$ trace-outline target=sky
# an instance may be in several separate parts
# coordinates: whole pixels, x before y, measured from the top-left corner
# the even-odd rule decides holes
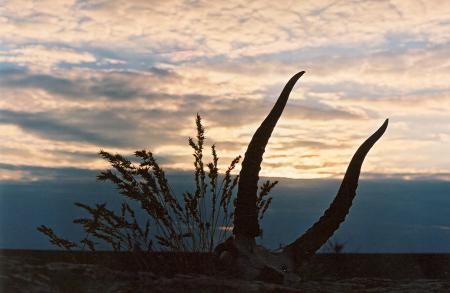
[[[192,152],[187,143],[187,137],[195,135],[195,116],[198,112],[204,120],[208,145],[216,144],[221,166],[226,166],[236,155],[243,155],[253,132],[269,111],[287,80],[299,70],[307,71],[294,89],[265,154],[261,175],[294,178],[340,178],[352,155],[361,142],[389,118],[391,122],[386,133],[370,153],[363,168],[363,176],[371,178],[434,179],[450,180],[450,1],[291,1],[91,1],[0,1],[0,181],[32,181],[50,179],[53,172],[35,172],[41,168],[58,170],[65,168],[96,170],[107,166],[96,154],[100,149],[127,155],[138,149],[151,150],[165,169],[188,170],[192,168]]]
[[[364,162],[358,195],[348,218],[335,237],[353,252],[447,252],[450,239],[449,209],[450,167],[450,2],[438,0],[422,1],[324,1],[180,1],[176,0],[38,1],[0,0],[0,208],[0,248],[50,248],[47,240],[35,230],[37,224],[46,224],[63,235],[78,236],[70,220],[80,214],[73,205],[73,201],[90,202],[107,201],[114,205],[118,202],[117,192],[95,181],[95,174],[109,166],[97,154],[100,150],[127,155],[142,149],[151,150],[163,168],[168,171],[177,190],[191,187],[193,158],[187,139],[195,136],[195,116],[200,113],[206,128],[207,145],[216,145],[222,172],[235,157],[244,153],[253,133],[272,107],[283,87],[292,75],[302,70],[307,71],[293,90],[285,110],[267,146],[261,172],[262,176],[284,178],[274,191],[274,200],[262,226],[267,233],[262,243],[271,247],[293,240],[320,216],[333,197],[349,161],[358,146],[389,117],[388,130],[372,149]]]
[[[436,180],[367,179],[360,181],[357,195],[348,216],[330,240],[344,244],[344,252],[369,253],[450,253],[450,208],[449,199],[450,181]],[[73,224],[73,219],[89,216],[72,203],[76,202],[92,205],[105,202],[110,209],[118,211],[123,200],[112,185],[95,181],[96,171],[66,168],[56,173],[57,180],[45,180],[30,182],[4,182],[0,198],[0,249],[58,249],[49,243],[47,238],[36,230],[36,226],[43,225],[51,227],[59,236],[77,242],[84,237],[85,233],[80,225]],[[335,195],[340,183],[340,179],[293,179],[281,178],[279,184],[272,190],[273,201],[260,224],[263,231],[262,237],[257,237],[257,243],[272,249],[291,243],[301,235],[323,214]],[[169,179],[173,192],[178,195],[185,191],[194,189],[192,175],[188,172],[171,173]],[[36,167],[34,171],[43,173],[52,171],[48,168]],[[147,217],[142,216],[143,223]]]

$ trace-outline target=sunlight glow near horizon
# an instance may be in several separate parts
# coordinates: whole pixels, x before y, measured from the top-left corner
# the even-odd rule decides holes
[[[254,1],[68,1],[6,1],[0,9],[0,181],[43,180],[28,167],[99,169],[107,166],[95,154],[101,149],[128,155],[139,148],[152,150],[165,168],[192,170],[192,153],[187,143],[187,136],[195,136],[195,116],[197,112],[203,117],[208,145],[216,143],[222,171],[236,155],[243,155],[252,134],[269,111],[284,85],[292,75],[301,70],[307,71],[296,86],[266,150],[261,176],[300,178],[340,178],[357,147],[389,117],[391,121],[386,133],[369,154],[363,168],[363,176],[413,179],[420,177],[450,180],[450,1],[332,1]]]

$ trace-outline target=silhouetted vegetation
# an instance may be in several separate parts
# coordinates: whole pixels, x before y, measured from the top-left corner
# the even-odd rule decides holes
[[[189,144],[193,150],[195,191],[186,192],[177,197],[172,190],[165,173],[151,152],[145,150],[135,151],[134,162],[119,154],[114,155],[102,150],[98,154],[113,167],[102,172],[96,177],[100,181],[107,181],[113,183],[123,197],[136,203],[146,216],[144,222],[137,214],[131,203],[123,201],[119,212],[107,208],[107,203],[101,203],[91,206],[81,203],[74,204],[89,213],[89,217],[76,219],[72,222],[83,227],[86,235],[78,243],[58,237],[49,226],[40,225],[37,229],[48,237],[51,243],[63,249],[88,249],[94,251],[102,244],[106,243],[114,251],[150,251],[157,250],[207,252],[212,252],[215,246],[226,238],[231,231],[231,221],[234,215],[234,192],[240,176],[231,174],[242,157],[233,159],[223,175],[219,175],[218,158],[215,145],[211,145],[212,162],[204,164],[204,155],[205,132],[201,118],[198,114],[196,120],[197,138],[189,138]],[[277,182],[266,181],[260,188],[257,200],[258,216],[261,220],[272,200],[268,195]]]

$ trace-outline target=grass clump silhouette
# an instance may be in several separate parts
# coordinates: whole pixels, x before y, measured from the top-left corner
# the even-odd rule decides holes
[[[146,150],[136,151],[134,155],[138,162],[133,162],[118,153],[114,155],[102,150],[98,154],[113,167],[101,172],[96,179],[100,181],[108,181],[114,184],[122,196],[137,203],[146,216],[144,225],[130,204],[125,200],[121,205],[120,213],[110,209],[103,203],[92,206],[77,202],[75,205],[85,210],[91,217],[75,219],[73,223],[82,225],[86,236],[77,243],[57,236],[51,228],[41,224],[37,229],[49,238],[50,243],[66,250],[78,249],[96,251],[98,246],[105,243],[114,251],[161,251],[212,252],[217,244],[223,242],[230,232],[229,226],[234,215],[235,196],[234,192],[240,176],[231,174],[242,157],[239,156],[233,159],[223,175],[219,175],[218,158],[215,145],[211,146],[212,162],[205,165],[203,156],[205,139],[205,132],[200,115],[197,114],[196,121],[197,134],[195,139],[189,137],[189,145],[193,148],[195,192],[184,192],[180,198],[175,196],[164,171],[156,161],[152,153]],[[278,182],[267,181],[261,186],[257,200],[258,215],[261,220],[272,200],[269,193]]]

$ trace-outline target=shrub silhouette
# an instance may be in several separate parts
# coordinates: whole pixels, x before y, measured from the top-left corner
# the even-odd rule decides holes
[[[127,201],[123,202],[119,213],[107,208],[106,203],[96,204],[92,207],[82,203],[75,203],[75,205],[85,210],[91,217],[76,219],[72,222],[82,226],[86,235],[77,243],[57,236],[51,228],[41,224],[37,229],[49,238],[50,243],[67,250],[78,249],[88,249],[94,251],[102,244],[108,244],[113,251],[179,251],[212,252],[217,244],[223,242],[230,232],[230,226],[234,213],[234,192],[240,176],[231,174],[241,157],[236,157],[230,164],[223,175],[219,175],[218,158],[215,145],[211,146],[212,162],[205,165],[203,158],[205,132],[201,118],[197,113],[196,121],[197,139],[189,138],[189,145],[193,148],[195,192],[184,192],[181,197],[176,197],[163,170],[156,161],[152,153],[146,150],[136,151],[134,155],[138,162],[133,162],[118,153],[114,155],[102,150],[98,154],[113,167],[101,172],[96,180],[113,182],[122,196],[137,203],[147,217],[143,225],[139,219],[136,212]],[[272,200],[269,193],[278,182],[266,181],[260,188],[257,200],[258,216],[261,220]]]

